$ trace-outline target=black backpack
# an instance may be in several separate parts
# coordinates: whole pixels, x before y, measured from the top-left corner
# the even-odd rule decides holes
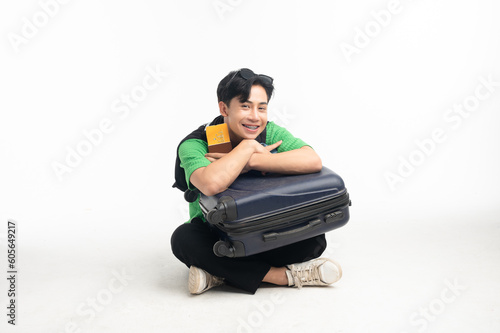
[[[209,126],[216,125],[224,123],[224,117],[220,115],[211,122],[200,126],[195,130],[188,135],[183,139],[181,141],[177,147],[176,155],[175,170],[175,181],[172,187],[177,188],[184,192],[184,196],[185,200],[189,202],[194,202],[197,198],[200,191],[196,189],[192,190],[188,189],[188,185],[185,178],[186,178],[184,169],[180,165],[180,160],[178,152],[180,145],[185,141],[191,139],[198,139],[207,142],[206,131],[206,127]],[[254,140],[256,140],[261,143],[266,143],[266,127],[263,132]]]

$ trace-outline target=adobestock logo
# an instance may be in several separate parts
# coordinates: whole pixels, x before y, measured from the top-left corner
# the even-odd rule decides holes
[[[470,117],[474,112],[478,110],[481,104],[492,96],[500,85],[500,82],[494,80],[491,73],[486,78],[482,76],[478,79],[479,83],[475,88],[473,93],[464,98],[461,103],[456,103],[445,111],[443,115],[443,121],[450,126],[449,130],[442,126],[434,128],[431,133],[430,137],[414,141],[416,147],[406,156],[398,155],[399,164],[395,171],[388,171],[384,173],[385,180],[391,191],[395,191],[397,185],[405,182],[416,171],[419,166],[423,165],[428,158],[437,150],[438,146],[448,139],[448,134],[450,130],[457,130],[463,124],[464,120]]]
[[[353,55],[361,53],[361,50],[366,48],[382,31],[386,27],[391,23],[393,16],[402,13],[402,8],[399,0],[390,0],[385,7],[388,9],[383,9],[376,11],[371,11],[370,14],[373,19],[365,23],[363,30],[357,26],[353,29],[355,33],[353,39],[352,44],[343,41],[339,46],[347,62],[351,64]]]
[[[274,313],[277,306],[282,304],[286,301],[282,293],[274,292],[270,295],[270,300],[256,301],[251,302],[255,307],[255,309],[249,313],[245,321],[240,317],[237,318],[239,324],[236,331],[238,333],[250,333],[257,332],[253,329],[259,329],[264,323],[266,318],[271,317]]]
[[[337,254],[338,250],[342,248],[342,244],[341,242],[336,240],[332,240],[333,236],[329,235],[326,236],[327,246],[322,255],[324,257],[334,258]]]
[[[290,113],[289,114],[287,106],[282,106],[284,107],[276,107],[278,108],[273,107],[270,111],[268,117],[268,121],[272,121],[280,125],[285,126],[289,125],[291,121],[295,118],[296,118],[296,114]]]
[[[400,0],[389,0],[386,5],[385,8],[377,10],[373,10],[369,13],[372,19],[364,24],[363,28],[356,26],[354,29],[354,35],[351,43],[345,42],[341,42],[339,46],[342,53],[348,64],[351,64],[353,55],[358,55],[372,43],[382,32],[386,28],[390,25],[396,15],[401,14],[404,8]]]
[[[108,282],[106,287],[101,289],[94,295],[96,297],[87,297],[85,301],[80,303],[77,307],[75,311],[79,317],[86,318],[85,322],[91,322],[96,318],[97,314],[103,311],[107,305],[111,304],[116,294],[122,293],[129,284],[129,281],[134,280],[134,276],[128,274],[124,268],[120,271],[114,270],[111,272],[113,276]],[[64,325],[64,330],[60,331],[62,333],[82,333],[83,330],[75,321],[71,320]]]
[[[231,12],[243,2],[243,0],[217,0],[212,2],[212,4],[216,12],[220,19],[221,20],[225,20],[225,16],[227,12]]]
[[[97,127],[89,130],[85,129],[81,132],[83,137],[74,147],[66,146],[66,156],[62,162],[56,160],[51,163],[52,168],[59,181],[63,181],[65,175],[69,174],[84,161],[84,158],[89,156],[93,152],[95,147],[101,145],[104,140],[105,136],[111,133],[115,130],[115,122],[108,117],[104,117],[99,122]],[[117,114],[119,119],[123,120],[129,117],[131,111],[139,107],[141,102],[143,102],[153,90],[157,89],[167,76],[167,72],[162,71],[159,65],[156,65],[155,69],[149,66],[145,68],[146,74],[143,78],[140,84],[133,86],[129,93],[121,95],[112,102],[110,108],[112,113]]]
[[[22,25],[19,33],[15,33],[11,32],[6,35],[16,53],[20,53],[20,47],[26,44],[35,37],[36,37],[41,29],[48,25],[51,19],[55,17],[60,12],[61,5],[65,5],[72,0],[42,0],[38,2],[41,9],[34,13],[30,19],[26,17],[22,17]]]
[[[467,288],[466,286],[460,285],[457,279],[455,278],[452,283],[449,279],[444,280],[445,287],[441,291],[439,296],[433,299],[424,307],[419,307],[418,311],[413,312],[410,316],[409,321],[412,326],[416,327],[419,333],[426,331],[429,326],[429,324],[436,321],[439,315],[443,313],[449,305],[455,302]],[[404,331],[400,333],[408,333]]]

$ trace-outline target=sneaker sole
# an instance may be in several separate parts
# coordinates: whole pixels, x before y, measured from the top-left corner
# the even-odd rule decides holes
[[[327,258],[329,259],[328,260],[334,263],[337,267],[339,274],[338,278],[333,282],[331,284],[335,283],[341,279],[342,277],[342,269],[340,264],[336,261],[332,259]]]
[[[189,272],[189,279],[188,283],[189,291],[192,294],[199,294],[203,292],[203,290],[199,291],[200,279],[200,275],[203,274],[200,269],[194,266],[191,266]]]

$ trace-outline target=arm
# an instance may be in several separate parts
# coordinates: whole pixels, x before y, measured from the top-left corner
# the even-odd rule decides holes
[[[266,146],[265,150],[261,150],[252,154],[246,165],[242,170],[242,173],[252,170],[262,171],[263,173],[270,172],[285,174],[298,174],[319,172],[322,168],[322,162],[320,158],[312,148],[308,146],[304,146],[294,150],[283,152],[275,154],[271,154],[269,151],[275,148],[281,141],[271,146]],[[227,155],[222,153],[205,154],[212,163]]]
[[[287,129],[270,121],[267,126],[267,134],[266,141],[275,142],[282,139],[282,144],[279,146],[277,154],[269,154],[269,156],[260,154],[254,154],[249,162],[251,168],[257,170],[264,172],[273,172],[285,174],[295,174],[319,172],[322,168],[322,161],[316,152],[306,143],[302,140],[292,135]]]
[[[248,163],[250,169],[257,170],[264,172],[272,172],[286,174],[298,174],[319,172],[322,167],[322,161],[316,152],[310,146],[304,146],[298,149],[275,154],[268,154],[256,153],[251,156]]]
[[[252,155],[257,152],[265,152],[270,153],[255,140],[242,140],[232,151],[226,154],[221,154],[222,157],[215,159],[209,159],[212,163],[207,166],[196,169],[190,176],[190,182],[204,194],[210,196],[221,192],[228,188],[239,175],[247,165]]]

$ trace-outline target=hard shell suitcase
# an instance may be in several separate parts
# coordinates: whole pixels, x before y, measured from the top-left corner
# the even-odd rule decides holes
[[[220,236],[221,240],[214,244],[214,253],[219,256],[236,257],[248,256],[283,246],[316,236],[340,227],[346,224],[349,219],[349,207],[351,203],[342,178],[328,168],[324,167],[319,173],[296,175],[285,175],[271,174],[264,176],[255,172],[240,175],[227,190],[213,196],[206,196],[201,194],[199,203],[206,220],[216,229]]]

